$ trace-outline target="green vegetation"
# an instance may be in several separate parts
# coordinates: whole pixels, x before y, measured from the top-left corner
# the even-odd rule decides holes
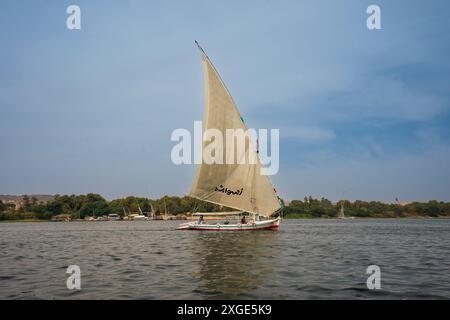
[[[344,207],[346,216],[361,217],[387,218],[408,217],[433,217],[450,216],[450,203],[433,200],[426,203],[414,202],[404,205],[374,201],[369,202],[358,200],[351,202],[347,200],[341,200],[334,204],[326,198],[316,199],[311,197],[307,198],[305,197],[303,201],[299,200],[294,200],[285,208],[284,212],[285,218],[333,218],[337,217],[342,204]]]
[[[34,197],[22,196],[21,206],[16,210],[14,205],[0,201],[0,220],[21,220],[25,221],[48,220],[57,215],[62,214],[71,215],[73,219],[82,219],[87,216],[100,216],[114,213],[124,216],[124,207],[127,212],[138,213],[140,207],[143,212],[150,212],[152,205],[156,214],[162,214],[166,211],[171,214],[194,212],[206,212],[229,211],[233,209],[226,208],[200,201],[190,197],[165,196],[159,199],[152,199],[131,196],[125,198],[108,201],[98,194],[88,194],[84,195],[57,195],[53,200],[46,203],[38,202]],[[376,201],[367,202],[359,200],[352,202],[345,200],[341,200],[334,204],[329,199],[315,199],[310,197],[301,200],[293,200],[284,209],[284,218],[335,218],[343,204],[346,216],[384,218],[405,217],[435,217],[450,216],[450,203],[433,200],[426,203],[415,202],[403,205],[384,203]]]
[[[44,203],[40,203],[35,199],[23,195],[20,207],[16,210],[14,205],[8,205],[0,201],[0,220],[27,220],[31,219],[48,220],[57,215],[64,214],[71,215],[72,219],[83,219],[87,216],[101,216],[113,213],[123,216],[125,211],[132,213],[139,213],[139,208],[144,212],[150,212],[152,205],[156,214],[163,214],[167,211],[170,214],[186,213],[196,211],[207,212],[224,211],[222,210],[230,211],[230,208],[221,208],[220,206],[199,201],[190,197],[165,196],[159,199],[153,200],[147,198],[130,196],[125,198],[113,200],[109,202],[99,195],[90,193],[85,195],[56,195],[54,200]]]

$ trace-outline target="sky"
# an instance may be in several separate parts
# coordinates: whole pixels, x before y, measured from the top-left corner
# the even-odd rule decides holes
[[[196,1],[39,1],[9,1],[0,7],[0,194],[70,194],[99,193],[109,199],[131,195],[155,198],[165,194],[182,196],[188,193],[195,171],[195,166],[173,164],[169,155],[175,143],[170,140],[171,131],[178,128],[193,129],[193,122],[203,118],[203,74],[199,53],[194,44],[195,39],[201,43],[229,88],[247,125],[254,128],[280,128],[280,170],[271,179],[281,197],[290,200],[308,196],[355,200],[406,201],[450,200],[450,1],[363,1]],[[81,9],[81,30],[68,30],[66,7],[76,3]],[[368,30],[366,9],[373,3],[381,8],[381,30]]]

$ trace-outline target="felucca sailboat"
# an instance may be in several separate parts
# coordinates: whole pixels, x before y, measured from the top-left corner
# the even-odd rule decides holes
[[[219,164],[207,164],[203,163],[198,166],[195,178],[191,189],[190,196],[200,200],[232,208],[238,210],[242,216],[247,215],[248,219],[242,219],[239,224],[230,222],[211,224],[205,223],[202,216],[198,221],[183,224],[179,226],[179,230],[241,231],[256,230],[278,230],[281,220],[282,203],[268,177],[261,174],[261,163],[257,154],[256,161],[237,161],[231,164],[227,163]],[[196,41],[198,47],[201,53],[205,82],[205,109],[204,130],[211,129],[219,130],[224,138],[228,129],[238,130],[242,129],[245,133],[247,129],[230,93],[207,55]],[[252,148],[251,143],[245,143],[244,159],[250,159],[251,153],[256,152]],[[208,143],[203,141],[203,150]]]

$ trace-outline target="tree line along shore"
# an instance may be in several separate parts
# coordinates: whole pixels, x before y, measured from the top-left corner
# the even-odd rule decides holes
[[[108,201],[100,195],[91,193],[84,195],[54,195],[51,200],[43,201],[31,196],[24,195],[15,203],[0,200],[0,220],[6,220],[45,221],[62,214],[70,215],[74,219],[82,219],[92,216],[102,216],[110,214],[116,214],[123,217],[126,213],[137,213],[141,211],[145,214],[152,212],[156,215],[163,215],[167,213],[174,215],[180,214],[187,215],[193,212],[209,212],[232,211],[232,209],[200,201],[190,197],[165,196],[158,199],[152,199],[131,196],[124,198]],[[358,200],[354,201],[342,200],[334,203],[324,198],[318,199],[311,197],[306,197],[301,200],[293,200],[286,204],[283,211],[283,218],[337,218],[343,206],[346,216],[366,218],[434,217],[450,217],[450,202],[445,202],[434,200],[426,202],[413,202],[405,204],[395,203],[385,203],[377,201],[366,201]]]

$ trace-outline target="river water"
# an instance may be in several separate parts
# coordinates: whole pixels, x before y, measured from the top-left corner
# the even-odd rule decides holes
[[[0,223],[0,299],[437,299],[450,299],[450,219],[382,219],[318,220],[284,220],[279,231],[227,232],[174,231],[179,221],[155,221],[5,223]],[[368,290],[366,283],[367,277],[366,270],[369,265],[378,265],[381,271],[381,290]],[[68,265],[78,265],[81,270],[81,290],[69,290],[66,286]]]

